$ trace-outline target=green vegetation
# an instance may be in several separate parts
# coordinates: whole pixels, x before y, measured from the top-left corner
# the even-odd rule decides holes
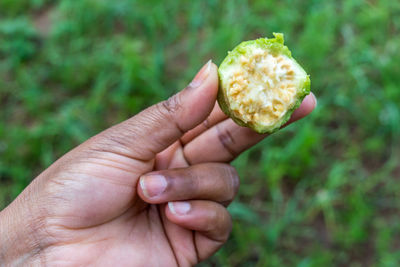
[[[400,96],[400,2],[391,0],[348,0],[322,1],[282,0],[278,1],[252,0],[217,1],[137,0],[61,0],[57,1],[35,0],[1,0],[0,9],[0,207],[4,207],[39,173],[68,150],[105,128],[127,118],[147,106],[165,98],[186,85],[199,67],[211,57],[218,64],[230,49],[242,41],[270,35],[274,32],[283,32],[294,56],[312,77],[312,90],[319,99],[318,108],[310,117],[277,133],[243,155],[234,162],[243,178],[238,200],[229,207],[236,222],[229,243],[204,266],[382,266],[398,266],[400,262]]]

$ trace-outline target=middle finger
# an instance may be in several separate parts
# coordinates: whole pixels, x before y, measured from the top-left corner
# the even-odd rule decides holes
[[[234,168],[228,164],[220,163],[203,163],[184,168],[164,170],[153,172],[142,176],[139,181],[138,192],[141,198],[146,202],[153,204],[157,204],[174,201],[185,200],[209,200],[218,202],[225,205],[229,204],[233,199],[237,192],[239,184],[238,174]]]

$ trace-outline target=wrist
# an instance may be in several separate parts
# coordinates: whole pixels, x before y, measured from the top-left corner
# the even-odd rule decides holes
[[[42,250],[41,241],[39,237],[41,223],[34,211],[34,202],[29,193],[30,188],[27,188],[22,194],[0,213],[0,265],[10,266],[31,265],[35,263],[35,262],[40,263],[40,258]]]

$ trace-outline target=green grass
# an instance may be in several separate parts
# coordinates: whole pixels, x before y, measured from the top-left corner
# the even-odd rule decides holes
[[[202,64],[210,58],[219,64],[228,51],[242,41],[263,36],[271,37],[273,32],[282,32],[294,56],[311,75],[313,91],[318,98],[318,108],[310,117],[275,134],[238,158],[234,163],[241,175],[242,185],[237,200],[229,207],[235,221],[231,239],[221,251],[203,266],[398,266],[400,262],[400,141],[400,2],[391,0],[364,1],[360,0],[313,1],[291,0],[269,1],[264,0],[200,1],[72,0],[1,0],[0,6],[0,209],[8,203],[39,173],[67,151],[96,133],[131,116],[147,106],[163,99],[184,87]],[[51,27],[43,29],[43,19],[51,21]]]

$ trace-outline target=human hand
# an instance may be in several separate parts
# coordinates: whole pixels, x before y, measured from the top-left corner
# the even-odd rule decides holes
[[[115,264],[119,266],[191,266],[210,256],[227,240],[231,227],[231,219],[225,207],[233,200],[238,188],[238,178],[236,172],[228,163],[244,150],[263,139],[267,135],[260,135],[247,128],[240,127],[226,117],[215,103],[218,87],[217,67],[209,61],[202,69],[188,87],[168,100],[152,106],[128,120],[106,130],[90,139],[65,155],[36,178],[13,203],[0,213],[0,263],[7,265],[32,265],[67,266],[83,265],[109,266]],[[311,95],[305,99],[300,107],[292,116],[291,122],[307,115],[315,107],[315,98]]]

